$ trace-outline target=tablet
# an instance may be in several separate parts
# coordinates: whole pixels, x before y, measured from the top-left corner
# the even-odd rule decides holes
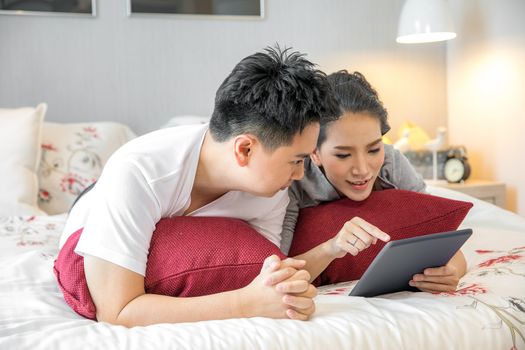
[[[408,284],[414,275],[420,273],[426,268],[444,266],[454,255],[472,234],[471,228],[454,231],[444,232],[388,242],[372,262],[350,293],[349,295],[369,297],[401,291],[420,291]]]

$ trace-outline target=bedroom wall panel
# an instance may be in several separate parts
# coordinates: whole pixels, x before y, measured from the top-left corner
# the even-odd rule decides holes
[[[293,47],[308,54],[309,58],[319,64],[321,69],[329,73],[343,68],[362,71],[378,89],[390,113],[393,130],[390,135],[395,141],[398,127],[407,118],[419,124],[432,134],[438,126],[446,123],[446,97],[445,44],[415,45],[400,45],[395,42],[397,23],[403,0],[385,0],[361,1],[333,0],[328,2],[315,0],[266,0],[264,20],[201,19],[164,16],[126,16],[126,1],[99,1],[97,18],[81,18],[21,16],[0,16],[0,106],[34,105],[44,100],[49,106],[47,119],[56,122],[75,122],[111,120],[128,124],[139,134],[158,128],[175,115],[209,115],[212,110],[215,90],[239,59],[276,42]]]
[[[457,39],[449,42],[447,57],[448,97],[449,105],[448,109],[450,136],[451,143],[467,145],[473,167],[473,177],[504,182],[507,186],[507,208],[525,216],[525,157],[523,153],[525,149],[525,117],[525,23],[523,19],[525,12],[525,2],[521,0],[508,0],[503,3],[486,0],[477,1],[460,0],[451,2],[458,33]]]

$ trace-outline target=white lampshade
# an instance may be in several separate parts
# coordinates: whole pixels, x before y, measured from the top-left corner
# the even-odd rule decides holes
[[[407,0],[405,3],[401,13],[398,29],[398,36],[396,40],[399,43],[420,43],[440,41],[452,39],[456,37],[452,22],[448,10],[448,3],[444,0]]]

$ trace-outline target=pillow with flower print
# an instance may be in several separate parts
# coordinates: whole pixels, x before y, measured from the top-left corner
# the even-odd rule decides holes
[[[77,196],[88,186],[97,180],[105,163],[113,152],[126,142],[135,137],[134,133],[126,126],[122,124],[111,122],[77,123],[56,123],[44,122],[41,148],[42,152],[39,171],[39,188],[38,203],[40,208],[51,215],[67,212]]]

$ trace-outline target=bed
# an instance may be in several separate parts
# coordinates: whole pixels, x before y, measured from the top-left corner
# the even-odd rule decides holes
[[[475,205],[461,226],[474,228],[474,234],[462,249],[469,263],[468,273],[461,281],[457,292],[450,294],[436,294],[401,292],[374,298],[348,297],[348,292],[356,282],[351,282],[321,287],[316,302],[317,310],[313,318],[306,322],[257,318],[177,324],[164,324],[130,329],[86,320],[76,314],[66,305],[58,288],[52,270],[53,262],[57,254],[57,245],[65,219],[65,214],[49,216],[15,216],[0,218],[0,349],[32,349],[124,348],[129,349],[317,349],[323,347],[331,349],[423,349],[525,349],[525,219],[495,206],[450,190],[430,187],[431,193],[445,197],[472,201]]]
[[[371,298],[351,297],[347,295],[356,281],[320,287],[316,300],[317,309],[312,319],[307,322],[261,318],[237,319],[128,328],[90,321],[74,313],[64,301],[53,274],[53,264],[58,252],[58,243],[66,217],[64,208],[53,202],[50,189],[39,190],[40,202],[47,204],[47,215],[40,210],[26,215],[0,215],[0,349],[285,349],[525,349],[525,218],[490,204],[448,189],[429,187],[430,193],[437,196],[473,202],[473,207],[462,224],[463,228],[472,228],[474,233],[463,248],[468,264],[468,272],[462,279],[456,292],[437,294],[402,292]],[[79,182],[89,176],[74,176],[79,170],[86,171],[96,169],[104,157],[94,151],[86,140],[105,139],[99,126],[81,126],[80,134],[85,133],[83,149],[91,157],[82,157],[89,160],[90,168],[72,166],[70,161],[58,164],[70,167],[69,171],[60,171],[60,166],[50,166],[56,158],[42,159],[38,176],[49,176],[54,172],[61,176],[62,192],[71,194],[71,199],[79,188],[88,184]],[[57,144],[43,142],[42,145],[49,153],[60,148]]]

